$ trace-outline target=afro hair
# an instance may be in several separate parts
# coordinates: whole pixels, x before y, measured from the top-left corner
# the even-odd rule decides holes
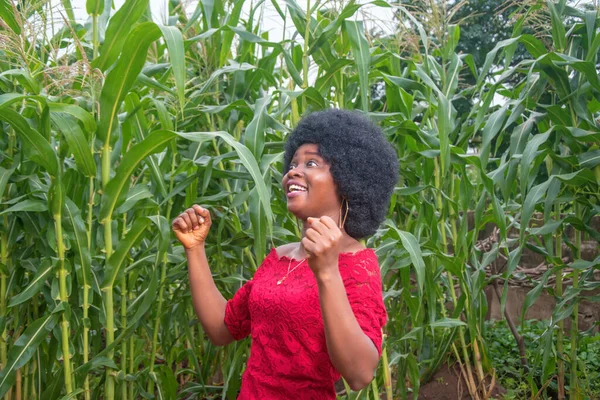
[[[338,194],[348,202],[348,213],[344,228],[351,237],[358,239],[372,235],[385,218],[390,198],[398,179],[399,164],[396,152],[383,134],[382,130],[360,114],[345,110],[330,109],[309,114],[303,118],[287,139],[285,146],[283,171],[288,171],[290,163],[297,149],[304,144],[317,144],[322,157],[330,164],[330,171],[338,189]]]

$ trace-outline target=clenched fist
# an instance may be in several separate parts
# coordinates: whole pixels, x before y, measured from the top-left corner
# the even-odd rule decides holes
[[[343,234],[334,221],[329,216],[324,216],[320,218],[314,218],[310,217],[306,220],[309,226],[305,233],[305,237],[301,240],[301,244],[308,254],[307,260],[310,267],[317,279],[324,275],[338,271],[338,260],[341,249]]]
[[[204,243],[208,234],[212,221],[208,210],[198,205],[194,205],[186,210],[173,220],[172,225],[172,229],[178,239],[187,250],[191,249]]]

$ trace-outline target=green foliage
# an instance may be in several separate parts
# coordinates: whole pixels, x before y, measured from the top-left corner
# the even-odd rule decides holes
[[[40,32],[35,28],[52,24],[52,13],[40,2],[18,3],[2,0],[0,36],[0,332],[1,391],[16,385],[18,368],[24,398],[132,398],[159,396],[235,398],[248,354],[248,340],[215,349],[207,340],[193,313],[183,249],[169,234],[168,221],[195,202],[210,208],[214,222],[206,247],[215,281],[227,298],[254,274],[269,247],[298,240],[299,228],[288,212],[280,185],[283,144],[286,135],[305,113],[329,107],[360,110],[381,125],[399,155],[401,180],[393,195],[385,225],[366,242],[379,254],[389,319],[382,362],[370,387],[345,398],[412,398],[443,362],[453,358],[466,367],[467,391],[485,398],[483,381],[493,372],[498,357],[484,320],[488,307],[484,291],[490,280],[486,272],[496,259],[505,258],[506,268],[492,271],[492,279],[511,279],[526,249],[534,249],[552,267],[526,296],[528,306],[546,289],[558,298],[549,329],[536,333],[539,351],[529,360],[539,379],[515,383],[515,390],[532,393],[548,382],[552,391],[567,371],[565,390],[574,395],[594,392],[596,342],[573,334],[568,344],[561,335],[564,318],[575,318],[583,291],[597,287],[592,275],[599,262],[581,259],[582,239],[600,240],[590,221],[599,211],[600,82],[596,73],[600,43],[598,12],[571,7],[564,2],[519,6],[514,12],[513,37],[494,44],[483,60],[461,52],[467,28],[452,23],[455,10],[431,1],[427,13],[377,0],[370,6],[397,9],[397,33],[372,38],[355,17],[362,5],[313,4],[309,13],[293,0],[272,2],[282,19],[288,15],[297,31],[277,43],[261,27],[263,2],[254,3],[249,16],[242,15],[243,2],[201,1],[191,15],[185,14],[184,2],[170,1],[167,26],[149,21],[148,1],[129,0],[111,17],[111,1],[87,1],[91,23]],[[481,247],[480,234],[490,222],[499,228],[492,248]],[[543,214],[543,226],[531,226],[536,211]],[[541,35],[533,27],[539,17],[547,23]],[[563,259],[563,244],[572,250],[573,259]],[[501,298],[503,307],[511,289],[506,283]],[[556,286],[548,288],[549,275],[556,274]],[[563,276],[574,284],[563,288]]]
[[[507,399],[518,399],[529,398],[532,394],[527,379],[531,379],[538,388],[545,384],[542,361],[539,355],[543,350],[542,337],[549,327],[547,321],[539,321],[527,320],[519,329],[525,341],[527,357],[531,362],[526,371],[520,363],[519,351],[513,336],[505,322],[501,321],[486,324],[486,338],[491,362],[496,371],[499,384],[507,390]],[[577,374],[580,381],[584,382],[583,395],[587,398],[598,398],[600,394],[600,334],[590,335],[586,333],[580,333],[578,340],[578,361],[579,366]],[[557,396],[557,387],[556,382],[550,382],[548,395]],[[566,352],[570,351],[570,340],[563,337],[563,345]],[[570,387],[570,371],[567,365],[566,384]],[[556,351],[556,338],[552,344],[552,351]]]

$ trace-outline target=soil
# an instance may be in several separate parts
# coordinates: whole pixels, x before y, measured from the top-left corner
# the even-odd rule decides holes
[[[464,379],[460,378],[460,371],[457,365],[450,366],[444,364],[433,377],[430,382],[422,385],[419,390],[419,400],[469,400],[472,398],[469,394]],[[489,398],[496,399],[502,399],[506,390],[496,382]],[[485,385],[489,388],[489,378]]]

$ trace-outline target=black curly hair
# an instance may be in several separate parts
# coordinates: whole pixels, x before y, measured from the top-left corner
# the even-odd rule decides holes
[[[351,237],[358,239],[372,235],[385,218],[390,198],[399,176],[399,166],[397,154],[379,127],[360,114],[345,110],[330,109],[312,113],[302,119],[286,140],[283,167],[284,173],[289,170],[290,163],[297,149],[304,144],[317,144],[322,157],[330,164],[330,171],[338,189],[338,194],[348,202],[348,213],[344,228]]]

